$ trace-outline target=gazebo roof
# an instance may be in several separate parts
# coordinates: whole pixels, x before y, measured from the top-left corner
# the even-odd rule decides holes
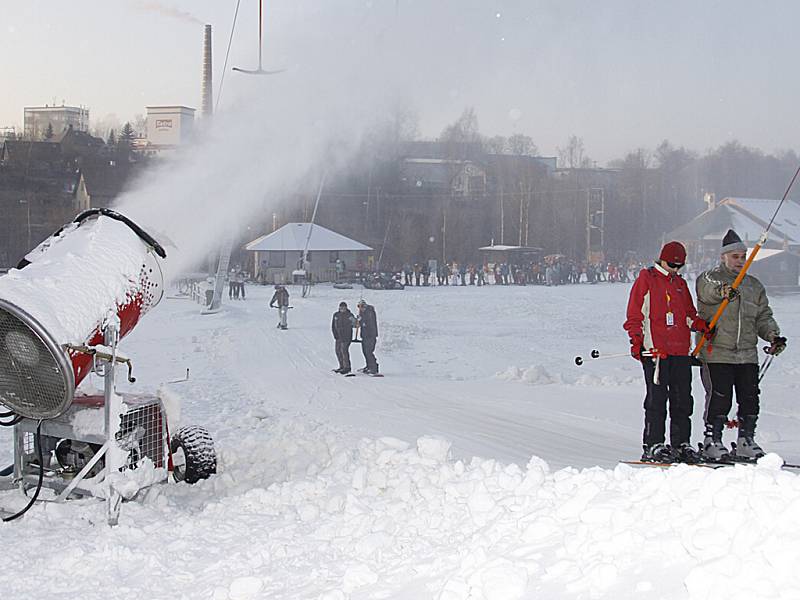
[[[288,223],[274,232],[260,237],[245,245],[247,251],[304,251],[308,240],[308,251],[370,251],[372,248],[319,225],[313,225],[309,223]],[[311,232],[309,240],[309,231]]]

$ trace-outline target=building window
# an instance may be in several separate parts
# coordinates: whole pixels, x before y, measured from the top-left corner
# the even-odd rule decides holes
[[[339,252],[337,251],[330,251],[329,254],[329,263],[336,263],[339,257]]]
[[[275,268],[281,268],[285,267],[285,261],[286,255],[285,251],[268,251],[268,267]]]

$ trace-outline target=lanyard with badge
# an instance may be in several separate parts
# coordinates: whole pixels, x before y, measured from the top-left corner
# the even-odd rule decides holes
[[[666,325],[669,327],[674,326],[674,315],[671,309],[671,297],[668,291],[666,294],[667,309],[666,316]]]

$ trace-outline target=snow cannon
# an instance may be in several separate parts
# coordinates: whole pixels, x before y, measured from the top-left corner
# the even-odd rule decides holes
[[[78,497],[94,496],[106,499],[108,524],[117,524],[122,500],[133,500],[142,488],[170,479],[193,484],[216,473],[216,455],[212,439],[204,428],[197,426],[176,427],[180,400],[162,387],[158,394],[117,393],[114,374],[119,364],[128,365],[127,380],[133,384],[131,361],[118,353],[118,344],[162,298],[164,281],[159,261],[167,256],[162,246],[130,219],[112,210],[99,208],[84,212],[29,253],[17,268],[0,278],[0,403],[11,410],[0,414],[0,425],[14,425],[14,464],[10,487],[35,490],[24,509],[2,518],[3,522],[18,518],[34,504],[43,485],[56,491],[55,503]],[[91,371],[104,379],[103,395],[92,391],[81,393],[75,390]],[[0,470],[0,489],[11,470]]]
[[[85,211],[30,252],[16,268],[0,279],[0,403],[18,415],[35,420],[50,419],[64,413],[72,403],[75,389],[92,369],[96,354],[88,350],[104,344],[103,326],[110,319],[118,319],[119,339],[133,329],[143,315],[161,300],[163,293],[163,275],[158,261],[167,256],[162,246],[130,219],[112,210],[99,208]]]

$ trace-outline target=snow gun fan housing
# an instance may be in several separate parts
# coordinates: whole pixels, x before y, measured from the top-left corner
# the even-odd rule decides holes
[[[133,329],[142,315],[159,302],[163,294],[163,276],[157,258],[166,256],[162,246],[129,219],[109,209],[92,209],[81,214],[71,223],[43,242],[22,261],[17,269],[0,279],[0,403],[18,415],[35,420],[54,418],[64,413],[71,405],[76,387],[92,369],[93,355],[78,348],[103,344],[102,322],[115,313],[119,319],[120,338]]]

